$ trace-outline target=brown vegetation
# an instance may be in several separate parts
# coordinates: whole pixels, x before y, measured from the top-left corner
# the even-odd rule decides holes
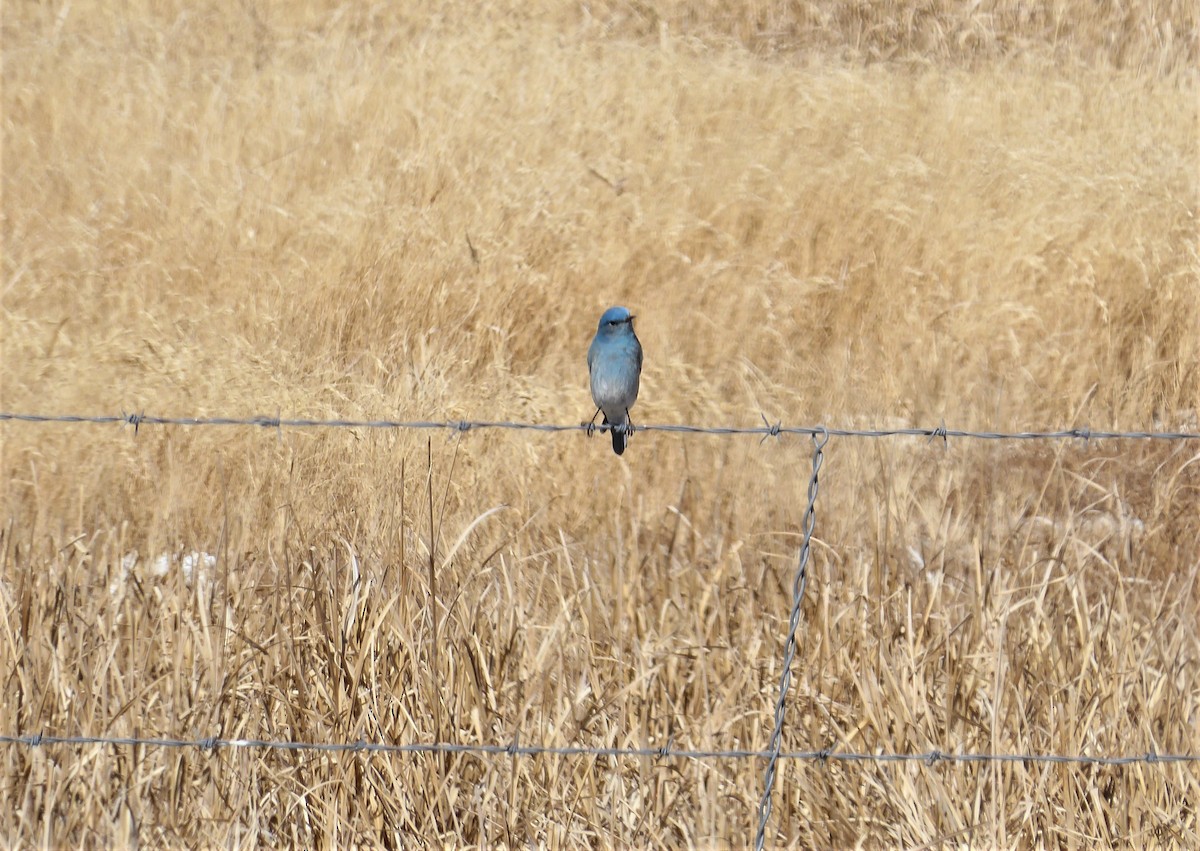
[[[962,428],[1197,428],[1200,285],[1197,274],[1197,13],[1193,3],[987,2],[637,3],[393,5],[7,3],[3,20],[3,410],[32,412],[580,421],[592,415],[583,356],[601,310],[619,302],[635,310],[647,358],[637,422],[724,424],[946,425]],[[3,423],[0,571],[0,733],[254,739],[762,749],[769,737],[812,450],[808,440],[637,433],[623,459],[579,434],[143,428]],[[865,752],[1128,754],[1200,752],[1200,458],[1197,443],[833,440],[827,450],[783,747]],[[404,845],[745,846],[754,833],[761,761],[457,756],[3,745],[0,843],[13,846],[363,847]],[[899,764],[785,762],[768,838],[800,847],[1200,846],[1197,765]],[[189,571],[158,556],[213,553]]]

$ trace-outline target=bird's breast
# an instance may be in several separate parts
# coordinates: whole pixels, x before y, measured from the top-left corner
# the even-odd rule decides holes
[[[631,351],[618,351],[614,352],[596,351],[592,359],[591,370],[591,388],[593,399],[606,413],[620,411],[632,406],[637,397],[639,384],[639,370],[635,353]]]

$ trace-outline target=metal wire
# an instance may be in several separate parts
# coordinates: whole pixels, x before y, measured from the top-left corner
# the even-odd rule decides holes
[[[294,428],[411,429],[465,431],[480,429],[504,429],[545,432],[606,431],[613,427],[608,425],[566,424],[475,420],[415,421],[283,418],[263,415],[247,417],[216,416],[212,417],[167,417],[138,413],[121,413],[117,415],[76,415],[0,412],[0,421],[35,423],[71,423],[132,425],[137,433],[142,425],[203,426],[251,426],[271,429]],[[716,427],[681,424],[638,425],[634,430],[690,434],[776,436],[785,434],[869,438],[909,436],[936,439],[963,438],[1001,440],[1078,439],[1086,441],[1108,439],[1176,440],[1200,440],[1200,432],[1111,431],[1080,428],[1014,432],[974,431],[947,428],[943,425],[933,428],[864,429],[828,428],[821,426],[784,426],[778,422],[771,424],[763,414],[763,426],[744,427],[726,426]]]
[[[780,759],[813,762],[919,763],[931,767],[939,763],[989,763],[1068,764],[1100,766],[1126,766],[1136,764],[1200,763],[1200,754],[1159,754],[1152,751],[1143,754],[1096,756],[1069,754],[1026,754],[960,753],[935,750],[922,753],[862,753],[827,750],[811,751],[733,750],[697,750],[672,747],[640,748],[524,745],[517,741],[507,744],[481,744],[438,742],[395,744],[362,741],[350,742],[307,742],[212,738],[190,739],[86,736],[60,736],[35,734],[24,736],[0,735],[0,744],[30,748],[92,745],[118,747],[193,748],[207,752],[223,749],[259,749],[327,753],[432,754],[439,753],[529,757],[544,756],[587,756],[617,758],[633,757],[663,759],[710,760]]]
[[[803,535],[793,587],[793,598],[785,646],[779,690],[774,716],[774,726],[769,745],[769,755],[764,777],[764,789],[759,806],[759,819],[755,842],[755,851],[763,851],[766,829],[772,809],[772,795],[780,749],[786,708],[786,698],[791,680],[791,670],[796,650],[796,633],[799,622],[801,606],[807,581],[807,568],[810,556],[810,548],[815,522],[815,509],[819,483],[819,473],[823,460],[823,450],[829,439],[826,433],[813,436],[814,449],[812,463],[812,471],[808,486],[808,501],[802,520]]]
[[[800,614],[806,583],[823,451],[831,436],[865,438],[903,437],[988,439],[993,440],[1103,440],[1107,439],[1200,440],[1200,432],[1100,431],[1082,428],[1016,432],[974,431],[945,428],[849,429],[774,425],[762,414],[763,427],[717,427],[676,424],[637,426],[637,430],[690,434],[759,436],[762,440],[783,435],[809,435],[815,442],[807,504],[802,523],[804,531],[793,588],[793,598],[772,732],[767,750],[696,750],[675,748],[669,743],[661,748],[636,748],[522,745],[516,740],[509,744],[334,742],[303,742],[213,738],[195,739],[77,736],[0,736],[0,744],[29,747],[98,745],[121,747],[193,748],[208,752],[223,748],[253,748],[298,751],[398,754],[441,753],[517,756],[579,756],[701,760],[720,759],[764,759],[766,764],[755,844],[757,851],[763,850],[779,760],[830,762],[919,763],[931,767],[939,763],[1003,763],[1125,766],[1135,764],[1200,763],[1199,754],[1155,754],[1127,755],[954,753],[936,750],[920,753],[861,753],[833,751],[781,751],[781,744]],[[46,424],[54,423],[117,424],[133,426],[136,435],[142,425],[186,426],[251,426],[271,429],[296,428],[404,429],[445,430],[460,433],[478,429],[506,429],[541,432],[606,431],[612,427],[479,420],[415,421],[284,418],[277,416],[229,417],[163,417],[141,413],[112,415],[72,415],[0,412],[0,421]]]

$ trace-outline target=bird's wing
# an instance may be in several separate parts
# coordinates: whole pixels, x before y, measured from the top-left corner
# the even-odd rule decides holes
[[[635,337],[634,341],[635,345],[637,369],[638,373],[640,374],[643,362],[643,351],[639,340]]]

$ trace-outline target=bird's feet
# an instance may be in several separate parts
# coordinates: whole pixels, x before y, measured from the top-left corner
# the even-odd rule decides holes
[[[592,437],[596,429],[595,421],[600,412],[599,407],[590,422],[582,423],[581,421],[581,426],[585,428],[585,432],[588,437]]]

